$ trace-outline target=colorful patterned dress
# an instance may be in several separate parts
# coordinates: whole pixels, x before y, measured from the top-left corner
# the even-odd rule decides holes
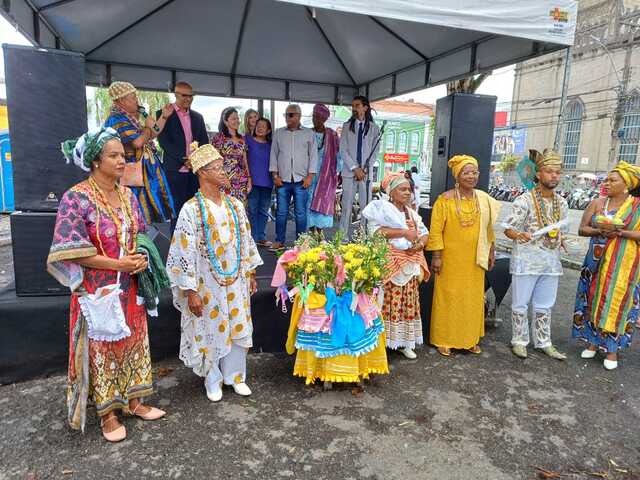
[[[245,156],[247,149],[247,145],[243,139],[238,142],[220,132],[213,137],[212,144],[224,158],[224,170],[230,180],[231,188],[226,192],[246,204],[247,196],[248,195],[247,186],[249,178],[245,161]]]
[[[127,410],[129,400],[148,396],[153,392],[150,354],[147,327],[147,313],[144,305],[137,296],[138,286],[136,277],[120,272],[119,285],[122,291],[119,297],[131,335],[114,342],[92,340],[88,335],[88,325],[79,302],[79,296],[95,293],[97,289],[116,283],[118,276],[116,271],[95,269],[81,266],[73,260],[103,253],[112,258],[120,258],[121,248],[117,239],[116,226],[102,203],[97,206],[94,193],[86,180],[68,190],[60,202],[52,244],[47,262],[48,271],[65,286],[69,286],[72,292],[70,306],[68,381],[67,393],[68,421],[73,428],[84,428],[88,398],[94,401],[98,415],[102,416],[115,409]],[[140,232],[145,231],[145,223],[137,202],[131,190],[126,188],[126,196],[131,203],[131,209]],[[121,208],[114,210],[124,225],[126,216]],[[129,249],[133,246],[132,234],[128,236]],[[99,219],[99,232],[96,228]],[[101,213],[98,218],[97,207]]]
[[[124,146],[127,163],[142,161],[142,170],[144,186],[140,187],[130,187],[133,191],[139,202],[147,223],[170,221],[176,214],[173,199],[154,141],[149,141],[143,148],[135,149],[132,144],[142,133],[142,127],[136,118],[132,117],[117,107],[113,106],[110,115],[105,122],[105,127],[111,127],[117,131]]]
[[[640,259],[640,249],[637,242],[628,239],[618,238],[610,239],[602,237],[592,237],[583,265],[577,289],[572,336],[583,340],[605,352],[614,353],[628,346],[631,342],[634,324],[638,321],[640,310],[640,295],[638,263]],[[609,213],[623,220],[627,230],[640,230],[640,199],[631,197],[617,210]]]

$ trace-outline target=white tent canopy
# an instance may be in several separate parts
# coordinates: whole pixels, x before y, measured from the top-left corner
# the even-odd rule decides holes
[[[574,41],[577,0],[449,0],[441,1],[375,0],[111,0],[12,0],[3,2],[0,12],[36,44],[45,48],[62,48],[84,53],[87,64],[87,84],[106,85],[115,80],[127,80],[144,89],[167,90],[177,81],[186,80],[201,94],[313,102],[346,103],[357,93],[366,94],[373,100],[401,94],[511,64],[565,47]]]

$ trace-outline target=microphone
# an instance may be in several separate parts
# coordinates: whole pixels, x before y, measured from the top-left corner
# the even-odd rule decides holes
[[[144,106],[140,105],[138,105],[137,110],[138,113],[142,115],[145,119],[149,116],[148,115]]]

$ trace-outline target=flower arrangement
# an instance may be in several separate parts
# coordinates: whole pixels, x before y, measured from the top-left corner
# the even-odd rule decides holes
[[[301,235],[293,249],[284,252],[278,263],[285,272],[276,269],[273,282],[274,286],[281,286],[285,283],[284,272],[289,280],[289,284],[295,286],[305,299],[311,291],[323,294],[327,288],[332,288],[338,293],[350,291],[355,294],[364,293],[371,295],[375,288],[381,284],[384,277],[388,249],[386,239],[378,234],[367,236],[363,234],[356,235],[353,243],[342,244],[340,234],[331,242],[316,234]]]

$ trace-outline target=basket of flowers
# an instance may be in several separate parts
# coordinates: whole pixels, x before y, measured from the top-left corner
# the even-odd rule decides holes
[[[328,358],[340,355],[359,356],[376,348],[380,336],[384,329],[380,316],[377,298],[383,278],[386,263],[387,245],[383,237],[377,235],[369,237],[362,235],[352,243],[342,244],[339,236],[332,241],[325,240],[320,236],[309,234],[300,237],[293,248],[284,252],[279,259],[271,284],[276,288],[276,303],[282,302],[282,307],[285,312],[287,299],[293,301],[287,347],[287,352],[292,353],[296,350],[312,351],[317,358]]]

